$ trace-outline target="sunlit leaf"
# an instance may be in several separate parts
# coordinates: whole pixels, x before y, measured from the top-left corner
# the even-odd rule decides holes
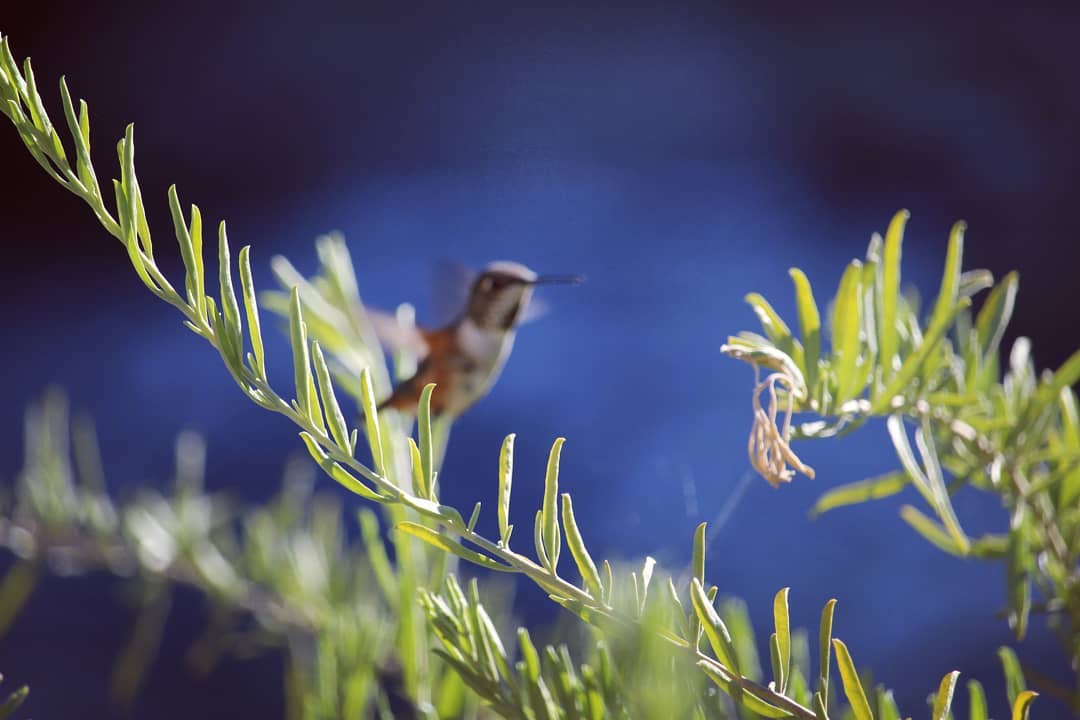
[[[812,394],[817,386],[818,374],[818,366],[821,350],[820,318],[817,304],[814,298],[810,284],[804,273],[799,268],[792,268],[788,271],[795,285],[797,307],[804,354],[804,365],[802,369],[808,391]]]
[[[1012,720],[1025,720],[1028,716],[1030,705],[1039,694],[1030,690],[1019,693],[1012,705]]]
[[[969,720],[989,720],[986,701],[985,693],[981,684],[976,680],[972,679],[967,682],[967,686],[969,699]]]
[[[910,482],[908,474],[902,471],[894,471],[886,474],[833,488],[822,495],[811,509],[811,516],[816,517],[830,510],[840,507],[862,503],[867,501],[889,497],[902,491]]]
[[[850,655],[845,644],[840,639],[833,639],[832,644],[836,652],[838,668],[840,672],[844,691],[856,720],[873,720],[873,715],[867,698]]]
[[[458,542],[434,529],[408,521],[396,523],[395,529],[413,536],[437,548],[454,554],[461,558],[485,568],[505,572],[514,572],[514,568],[502,564],[489,557],[465,547]]]
[[[949,715],[955,689],[960,673],[957,671],[952,671],[943,678],[940,684],[938,692],[935,697],[932,710],[932,720],[947,720]]]
[[[861,282],[862,270],[862,263],[855,260],[850,263],[842,276],[833,307],[832,322],[832,334],[834,361],[833,367],[836,373],[837,388],[835,402],[840,404],[853,397],[863,388],[861,382],[866,376],[856,372],[860,352],[861,304],[860,298],[862,290]]]
[[[560,536],[558,512],[558,481],[560,457],[565,438],[557,438],[550,451],[545,478],[545,487],[541,511],[542,523],[542,536],[543,544],[546,555],[548,569],[554,572],[557,567],[560,551],[561,540]]]
[[[900,266],[904,228],[909,216],[908,210],[901,210],[893,217],[885,236],[880,294],[879,345],[883,380],[888,381],[894,373],[894,359],[898,351],[897,328],[897,303],[900,293]]]
[[[788,605],[788,596],[790,588],[783,588],[775,595],[773,606],[774,625],[776,633],[781,675],[776,678],[778,691],[782,694],[786,692],[787,686],[787,681],[791,674],[791,644],[790,623]]]
[[[509,509],[512,485],[514,443],[515,434],[511,433],[505,438],[500,451],[499,462],[498,507],[497,509],[500,541],[504,546],[508,545],[512,527],[509,523]]]

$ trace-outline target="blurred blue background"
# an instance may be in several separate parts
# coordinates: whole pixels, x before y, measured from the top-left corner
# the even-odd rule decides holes
[[[162,246],[170,229],[164,191],[170,181],[210,219],[227,218],[233,245],[253,244],[256,285],[270,288],[269,258],[281,252],[309,274],[315,267],[314,236],[338,228],[349,240],[366,300],[388,308],[408,299],[430,318],[429,277],[438,258],[520,260],[541,271],[585,273],[586,286],[545,290],[553,311],[523,331],[500,384],[455,427],[442,485],[452,504],[493,503],[498,446],[506,432],[518,432],[513,522],[527,523],[540,498],[544,460],[553,437],[566,435],[562,474],[595,555],[630,558],[651,552],[673,567],[687,562],[693,525],[716,520],[707,571],[723,592],[743,596],[763,629],[777,588],[792,585],[793,622],[812,629],[827,598],[839,597],[836,629],[861,663],[894,688],[904,713],[918,715],[943,674],[955,668],[988,684],[994,714],[1006,714],[996,647],[1010,641],[1000,610],[1004,579],[999,567],[948,558],[915,536],[897,516],[900,499],[808,519],[807,510],[824,489],[897,466],[882,427],[870,426],[850,440],[802,447],[819,476],[774,491],[760,479],[744,482],[751,370],[717,353],[727,335],[757,324],[741,296],[759,290],[792,317],[788,266],[802,266],[823,296],[831,295],[843,266],[900,207],[910,208],[904,275],[927,295],[935,290],[949,224],[961,217],[969,222],[966,266],[1021,271],[1021,292],[1012,332],[1032,336],[1039,366],[1054,367],[1075,347],[1079,325],[1075,296],[1080,103],[1076,71],[1080,11],[978,9],[917,14],[901,5],[844,12],[767,3],[624,6],[617,12],[576,4],[508,7],[500,4],[220,3],[57,3],[0,12],[17,56],[30,55],[50,101],[59,74],[90,104],[99,173],[115,173],[112,142],[134,120],[140,178]],[[105,235],[79,201],[54,187],[6,127],[0,131],[0,239],[5,249],[5,351],[0,358],[0,473],[9,478],[21,462],[21,409],[54,382],[97,419],[108,477],[117,489],[166,481],[176,432],[189,427],[209,436],[209,485],[255,501],[274,491],[295,438],[292,426],[245,401],[209,348],[141,287],[120,246]],[[35,718],[105,714],[107,670],[132,620],[103,581],[51,581],[0,647],[0,670],[35,687],[30,707]],[[175,612],[161,657],[134,711],[139,718],[230,717],[238,710],[282,716],[275,661],[228,665],[205,681],[185,675],[178,655],[203,618],[193,601]],[[1019,654],[1046,674],[1068,677],[1064,659],[1043,627],[1036,627]],[[960,497],[959,515],[971,533],[1003,527],[1006,515],[990,501]],[[271,374],[288,381],[287,349],[270,322]],[[552,612],[538,592],[522,587],[522,614],[549,621]],[[1047,700],[1035,709],[1040,718],[1065,712]]]

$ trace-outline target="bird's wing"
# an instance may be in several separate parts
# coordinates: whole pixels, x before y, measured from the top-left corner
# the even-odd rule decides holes
[[[459,317],[468,304],[470,289],[477,275],[475,270],[456,260],[442,258],[435,263],[431,278],[431,296],[434,326],[439,327],[451,324]]]
[[[414,325],[406,325],[399,321],[396,315],[385,311],[373,309],[366,309],[366,315],[379,341],[386,350],[390,352],[404,351],[412,354],[419,358],[424,358],[429,354],[430,348],[422,329]]]

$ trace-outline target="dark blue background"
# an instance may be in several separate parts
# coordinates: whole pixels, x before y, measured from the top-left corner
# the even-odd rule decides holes
[[[896,499],[811,520],[805,512],[824,489],[897,466],[882,427],[872,425],[848,441],[803,446],[819,477],[774,491],[759,479],[743,484],[751,370],[717,353],[726,335],[756,325],[741,296],[759,290],[793,318],[787,267],[802,266],[825,298],[844,267],[901,206],[912,210],[903,271],[925,294],[934,293],[948,227],[958,217],[970,222],[966,265],[1023,274],[1014,330],[1033,337],[1038,364],[1055,367],[1075,347],[1076,189],[1080,176],[1077,11],[796,11],[779,4],[624,7],[618,12],[576,6],[512,9],[493,4],[419,4],[395,11],[362,3],[199,3],[63,4],[0,13],[18,56],[30,54],[50,101],[59,73],[90,103],[99,172],[114,172],[112,142],[134,120],[138,165],[159,245],[171,236],[163,192],[170,181],[211,220],[227,217],[233,245],[253,244],[256,283],[270,288],[269,258],[283,252],[307,273],[315,269],[313,237],[334,228],[346,233],[368,302],[385,306],[412,299],[429,318],[428,277],[437,258],[452,257],[474,264],[510,257],[545,272],[584,272],[587,285],[547,291],[553,312],[523,332],[497,389],[456,425],[444,475],[444,494],[454,504],[494,503],[498,444],[507,432],[518,432],[513,520],[526,528],[540,499],[544,459],[553,437],[566,435],[562,485],[572,492],[593,554],[618,558],[653,553],[673,566],[686,562],[693,525],[725,515],[710,548],[709,577],[748,601],[762,630],[776,589],[791,584],[794,622],[813,629],[826,598],[840,598],[836,628],[860,663],[895,689],[905,714],[921,715],[923,698],[954,667],[987,683],[995,715],[1006,714],[995,649],[1006,641],[1001,568],[946,557],[915,536],[898,517]],[[208,434],[210,485],[256,501],[275,489],[289,448],[298,448],[291,425],[254,407],[238,393],[214,354],[141,287],[124,254],[75,198],[54,187],[7,129],[0,132],[5,337],[0,373],[7,410],[0,416],[0,468],[9,478],[20,460],[21,409],[54,381],[97,418],[109,480],[120,488],[167,478],[173,436],[185,427]],[[96,581],[51,582],[0,648],[0,670],[34,686],[30,709],[37,718],[105,713],[104,680],[130,620]],[[184,676],[177,657],[200,617],[182,606],[136,714],[141,717],[224,716],[259,709],[276,717],[281,697],[274,663],[229,666],[206,682]],[[969,533],[1004,527],[1005,514],[987,499],[964,496],[956,504]],[[1020,655],[1050,674],[1067,676],[1064,660],[1044,629],[1037,626]],[[270,352],[272,379],[291,384],[286,348],[278,336]],[[523,611],[551,617],[538,593],[523,588]],[[1038,717],[1064,713],[1044,699]]]

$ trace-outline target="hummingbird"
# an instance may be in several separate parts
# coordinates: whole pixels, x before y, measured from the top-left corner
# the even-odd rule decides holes
[[[410,378],[403,381],[378,405],[379,409],[392,408],[404,412],[415,412],[423,387],[436,382],[437,388],[431,399],[432,412],[437,415],[447,414],[455,417],[463,413],[490,391],[511,353],[517,330],[521,323],[535,316],[538,305],[533,299],[534,287],[544,284],[580,284],[584,278],[574,275],[540,275],[522,264],[510,261],[497,261],[489,264],[470,281],[463,305],[449,323],[437,329],[403,328],[391,314],[369,311],[369,317],[380,342],[388,348],[408,349],[417,355],[418,363],[417,372]]]

